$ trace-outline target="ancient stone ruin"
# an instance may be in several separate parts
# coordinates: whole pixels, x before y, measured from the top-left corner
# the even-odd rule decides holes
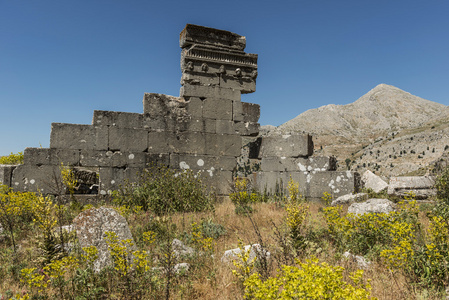
[[[40,191],[45,194],[54,192],[53,182],[60,177],[59,165],[72,166],[85,186],[79,192],[106,195],[120,186],[125,180],[136,181],[140,172],[150,164],[163,164],[180,171],[188,169],[198,172],[205,183],[221,195],[229,194],[234,177],[243,176],[250,178],[254,186],[263,191],[272,192],[291,178],[300,183],[301,193],[310,198],[320,198],[325,191],[337,196],[349,193],[358,188],[358,174],[353,172],[336,172],[336,160],[331,157],[313,157],[313,144],[311,136],[299,134],[259,137],[260,105],[240,101],[242,94],[255,92],[258,73],[257,54],[244,53],[246,42],[245,37],[226,31],[188,24],[180,34],[182,85],[179,97],[150,93],[146,93],[143,98],[143,113],[131,113],[108,111],[94,111],[92,125],[53,123],[51,127],[50,148],[26,148],[24,152],[24,165],[0,168],[1,181],[19,191]]]

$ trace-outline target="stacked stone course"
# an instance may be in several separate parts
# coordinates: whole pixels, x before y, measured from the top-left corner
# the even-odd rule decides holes
[[[92,125],[53,123],[51,127],[50,148],[26,148],[24,154],[24,165],[1,169],[2,182],[22,191],[40,191],[45,194],[55,192],[51,182],[60,178],[59,168],[61,163],[81,171],[98,173],[99,182],[90,182],[98,187],[89,191],[105,195],[118,188],[126,179],[132,182],[138,180],[138,174],[150,164],[163,164],[180,171],[188,169],[198,172],[205,183],[215,188],[217,194],[228,194],[234,176],[249,176],[261,190],[274,188],[275,183],[280,180],[287,182],[290,177],[300,183],[302,193],[309,197],[320,197],[325,190],[337,195],[353,191],[357,186],[353,172],[335,172],[336,163],[334,158],[324,157],[313,158],[313,145],[311,135],[299,135],[258,137],[260,105],[241,101],[241,94],[254,92],[256,88],[257,68],[257,54],[244,53],[246,42],[245,37],[226,31],[188,24],[181,33],[180,37],[182,74],[180,96],[176,97],[146,92],[143,99],[143,114],[108,111],[94,111]]]

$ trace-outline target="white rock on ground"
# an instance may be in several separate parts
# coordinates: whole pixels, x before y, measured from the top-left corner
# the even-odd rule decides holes
[[[356,215],[361,215],[367,213],[388,213],[395,210],[396,208],[396,204],[387,199],[370,199],[366,201],[359,203],[354,203],[350,205],[348,209],[348,213],[352,213]]]
[[[248,245],[244,246],[244,251],[248,251],[248,249],[251,249],[249,255],[249,261],[252,261],[256,255],[260,255],[258,256],[264,255],[268,260],[270,257],[270,252],[265,249],[261,249],[263,248],[259,245],[261,244],[251,244],[253,245]],[[222,263],[228,263],[231,261],[239,258],[238,255],[242,252],[240,248],[237,248],[225,251],[221,259]]]
[[[369,268],[371,263],[362,256],[356,255],[354,255],[349,252],[346,252],[342,255],[350,261],[357,264],[357,267],[365,270]]]
[[[376,194],[388,188],[388,184],[378,176],[371,172],[371,171],[368,170],[363,174],[361,179],[363,183],[365,188],[369,188],[373,190]]]
[[[177,239],[173,239],[172,243],[172,247],[175,257],[178,258],[187,256],[191,256],[195,253],[195,249],[194,249],[191,247],[187,246],[181,241]]]
[[[343,205],[347,204],[351,204],[355,202],[359,202],[360,201],[365,200],[368,198],[368,194],[366,193],[359,193],[355,194],[349,194],[341,196],[336,199],[332,201],[331,206]]]

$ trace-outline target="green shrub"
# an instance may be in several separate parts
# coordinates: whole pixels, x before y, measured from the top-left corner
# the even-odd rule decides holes
[[[15,154],[11,152],[11,154],[7,156],[1,156],[0,159],[0,164],[12,165],[19,164],[23,164],[23,158],[24,160],[23,153],[24,152],[19,152],[16,154]]]
[[[323,263],[319,264],[317,259],[310,259],[302,263],[297,260],[298,266],[283,266],[281,272],[276,276],[263,281],[259,274],[255,273],[250,276],[244,281],[245,291],[245,299],[347,299],[358,299],[356,300],[370,299],[370,293],[371,287],[369,283],[364,283],[363,278],[363,271],[359,270],[350,275],[352,283],[348,283],[343,280],[343,267],[333,266]]]
[[[177,212],[198,212],[213,209],[213,195],[207,192],[199,177],[190,170],[179,171],[170,169],[164,166],[153,166],[143,171],[138,182],[134,184],[127,183],[120,190],[113,193],[114,202],[119,205],[124,205],[130,207],[137,206],[141,206],[144,211],[150,210],[159,215]]]

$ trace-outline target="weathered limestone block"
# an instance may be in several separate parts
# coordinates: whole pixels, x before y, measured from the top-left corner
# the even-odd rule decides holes
[[[232,120],[232,110],[233,100],[223,99],[206,98],[203,102],[203,118],[206,118],[220,120]]]
[[[231,171],[235,168],[236,162],[236,158],[232,156],[221,156],[199,155],[193,155],[172,153],[170,156],[170,167],[174,169],[180,169],[184,170],[188,169],[193,170],[202,170],[207,172],[217,170],[222,170]]]
[[[376,193],[378,193],[388,188],[388,184],[384,181],[378,176],[373,173],[369,170],[367,170],[362,176],[361,180],[364,185],[365,188],[371,189]]]
[[[243,113],[243,106],[241,101],[233,101],[233,103],[232,120],[236,122],[243,122],[244,118]]]
[[[174,151],[174,147],[173,144],[176,139],[176,137],[175,133],[163,131],[159,131],[161,132],[149,132],[148,135],[148,153],[154,154],[167,153]]]
[[[12,173],[13,171],[17,166],[18,165],[0,165],[0,184],[8,186],[11,186]]]
[[[138,129],[122,128],[111,126],[109,129],[109,150],[114,151],[119,151],[130,152],[135,151],[142,152],[147,151],[148,147],[148,131],[144,129]]]
[[[211,87],[196,85],[186,85],[181,87],[180,92],[180,97],[193,97],[208,98],[217,99],[228,100],[241,101],[241,94],[239,90],[229,88]]]
[[[309,173],[306,181],[309,187],[308,194],[307,196],[311,198],[321,198],[324,192],[330,193],[334,198],[355,192],[358,192],[359,187],[360,177],[357,172],[347,171],[320,171],[313,174],[313,172]]]
[[[368,194],[366,193],[359,193],[355,194],[349,194],[341,196],[336,199],[332,201],[331,206],[347,205],[356,202],[358,202],[369,199],[368,198]]]
[[[261,161],[261,170],[266,171],[275,171],[279,172],[290,171],[311,172],[328,171],[332,171],[336,170],[336,161],[335,157],[326,157],[321,157],[298,158],[284,157],[263,157]]]
[[[216,126],[216,131],[214,131],[218,134],[238,134],[238,132],[236,129],[235,123],[233,121],[225,120],[215,120]]]
[[[111,111],[107,111],[95,110],[93,117],[92,125],[97,126],[116,126],[122,128],[143,128],[143,115],[138,113],[121,112]]]
[[[154,166],[158,166],[162,165],[169,166],[170,164],[170,154],[163,153],[153,154],[150,153],[146,154],[146,166],[150,167]]]
[[[259,157],[307,157],[313,155],[313,144],[312,137],[307,134],[303,135],[275,135],[264,137],[263,136],[262,143]]]
[[[264,172],[256,172],[249,176],[253,182],[253,186],[259,191],[263,193],[265,192],[269,194],[284,192],[286,191],[288,183],[290,179],[290,174],[295,182],[299,183],[299,191],[302,195],[307,196],[307,188],[306,181],[307,177],[303,173],[297,172],[288,173],[290,172]]]
[[[80,166],[95,167],[145,167],[147,154],[142,152],[118,151],[108,151],[86,150],[81,150],[80,159]]]
[[[157,130],[176,131],[181,128],[185,127],[185,123],[192,119],[187,110],[188,102],[183,98],[153,93],[145,93],[143,101],[144,110],[143,127],[150,130]]]
[[[38,166],[30,165],[19,165],[13,170],[11,182],[11,186],[17,191],[21,191],[40,192],[43,194],[57,194],[62,191],[58,191],[56,182],[61,182],[61,178],[59,166],[45,165]]]
[[[60,166],[62,162],[66,166],[78,166],[80,163],[80,150],[74,149],[67,149],[45,148],[26,148],[24,151],[24,165],[49,165]]]
[[[429,176],[412,176],[408,177],[394,177],[390,178],[390,183],[388,187],[388,195],[395,195],[403,197],[407,195],[408,193],[413,192],[417,199],[425,199],[432,196],[436,195],[435,182],[434,178]]]
[[[248,261],[253,261],[256,256],[259,259],[264,256],[266,259],[270,259],[271,253],[267,250],[262,248],[260,244],[251,244],[253,245],[248,245],[244,246],[244,251],[246,252],[250,249],[249,257]],[[228,263],[233,261],[234,260],[239,258],[239,254],[243,251],[239,248],[234,248],[236,249],[226,250],[224,253],[221,259],[222,264],[223,263]]]
[[[245,122],[235,122],[234,129],[235,127],[236,132],[242,136],[257,136],[259,133],[260,124],[259,123]]]
[[[171,142],[174,149],[174,152],[178,153],[193,154],[202,154],[206,152],[206,138],[204,133],[198,132],[183,132],[175,134],[175,139]]]
[[[244,51],[246,44],[246,38],[237,34],[228,31],[211,28],[206,27],[192,24],[187,24],[183,30],[180,35],[180,47],[183,48],[193,45],[198,44],[203,44],[211,46],[219,47],[224,49],[228,48],[232,50]]]
[[[88,150],[108,150],[108,139],[109,135],[107,127],[98,127],[91,125],[68,124],[60,123],[52,123],[51,127],[50,144],[50,148],[54,148]]]
[[[255,79],[251,77],[252,69],[240,68],[241,69],[240,73],[247,76],[237,75],[235,69],[229,68],[226,73],[221,75],[219,78],[219,86],[222,88],[230,88],[240,90],[243,94],[247,93],[251,93],[256,91],[256,84]]]
[[[260,117],[260,105],[252,103],[242,102],[243,117],[243,121],[246,122],[248,122],[257,123]]]
[[[190,98],[184,100],[186,100],[186,108],[187,112],[193,120],[194,119],[199,119],[203,118],[203,100],[197,97],[188,97]]]
[[[189,72],[188,73],[184,72],[182,75],[181,80],[181,85],[192,85],[215,86],[220,86],[220,78],[218,73],[212,72],[204,73],[206,72]],[[195,65],[196,65],[196,69],[200,70],[201,66],[202,65],[198,62],[197,64],[193,63],[192,65],[195,69]]]
[[[348,213],[352,213],[356,215],[362,215],[366,213],[389,213],[395,210],[396,208],[396,204],[387,199],[369,199],[369,200],[359,203],[354,203],[350,205],[348,209]]]
[[[104,195],[111,194],[115,190],[119,189],[120,185],[124,184],[126,179],[130,182],[138,182],[138,181],[143,170],[143,168],[130,168],[132,167],[124,168],[100,167],[99,174],[100,179],[100,183],[99,194]]]
[[[112,208],[101,207],[97,209],[95,208],[84,211],[77,216],[73,221],[77,234],[78,239],[81,247],[95,246],[98,251],[98,258],[94,263],[94,270],[98,272],[113,263],[108,250],[108,245],[105,240],[106,236],[106,232],[114,232],[117,236],[119,240],[131,239],[134,244],[133,238],[125,218]]]
[[[193,119],[186,123],[186,125],[185,130],[180,130],[183,131],[195,132],[210,133],[214,133],[214,135],[217,131],[217,121],[219,121],[220,120],[210,119]],[[229,122],[231,121],[227,121],[225,122]]]
[[[235,156],[235,157],[239,156],[241,152],[242,142],[242,138],[237,135],[215,134],[205,134],[206,148],[204,153],[207,155],[218,155]]]
[[[233,172],[231,171],[221,170],[210,168],[211,169],[198,171],[198,174],[203,183],[209,191],[212,191],[219,195],[227,195],[231,192],[231,188],[233,184]]]

